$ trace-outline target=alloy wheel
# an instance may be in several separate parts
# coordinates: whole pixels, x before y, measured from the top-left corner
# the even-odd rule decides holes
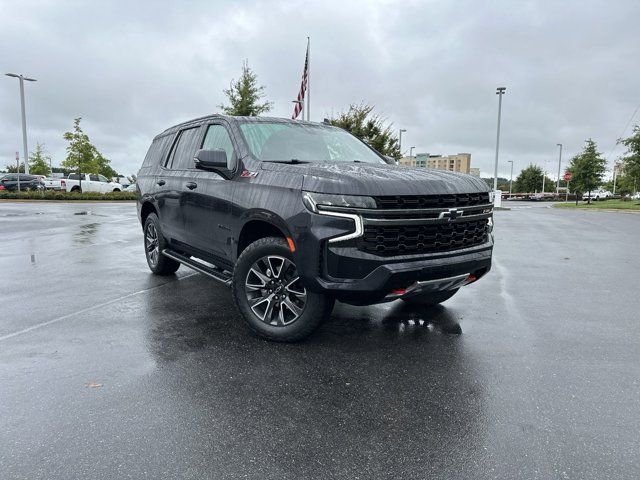
[[[149,223],[146,230],[145,235],[145,247],[147,256],[152,266],[154,266],[157,264],[160,252],[159,251],[158,233],[156,228],[153,223]]]
[[[245,291],[249,305],[252,311],[262,322],[275,326],[286,326],[296,321],[302,314],[306,305],[307,295],[306,290],[301,282],[294,263],[289,259],[279,256],[266,256],[257,260],[248,271],[245,281]]]

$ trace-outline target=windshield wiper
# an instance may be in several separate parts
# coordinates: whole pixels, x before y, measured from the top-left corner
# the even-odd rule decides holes
[[[262,160],[263,162],[270,163],[275,163],[292,164],[296,164],[309,163],[311,162],[299,160],[294,158],[295,159],[285,160]]]

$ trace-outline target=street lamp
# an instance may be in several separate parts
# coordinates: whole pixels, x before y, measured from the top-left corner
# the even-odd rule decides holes
[[[507,162],[511,164],[511,169],[509,187],[509,198],[511,198],[512,192],[512,186],[513,170],[514,162],[515,161],[511,160]]]
[[[402,133],[408,131],[405,129],[400,129],[399,132],[399,143],[398,141],[400,153],[402,156],[402,147],[401,149],[402,141]]]
[[[25,170],[25,174],[29,174],[28,155],[26,124],[25,102],[24,95],[24,81],[36,82],[36,79],[35,79],[12,73],[5,74],[10,77],[19,78],[21,102],[23,141],[24,156]],[[19,168],[18,171],[19,174]]]
[[[559,143],[556,145],[560,147],[559,152],[558,171],[557,184],[556,193],[560,192],[559,191],[560,178],[561,170],[561,166],[562,152],[563,144]]]
[[[494,183],[493,187],[494,191],[494,198],[496,198],[495,192],[497,191],[497,181],[498,169],[499,147],[500,135],[501,113],[502,96],[505,92],[507,87],[498,87],[496,93],[499,97],[498,116],[497,128],[496,147],[495,157],[494,174]]]
[[[413,146],[411,147],[410,148],[410,153],[409,157],[412,157],[413,148],[414,149],[417,147]]]

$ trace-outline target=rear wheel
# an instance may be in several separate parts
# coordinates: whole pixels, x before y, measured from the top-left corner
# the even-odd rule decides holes
[[[247,247],[240,256],[235,266],[232,284],[233,296],[246,324],[253,333],[275,341],[290,342],[299,340],[309,335],[330,312],[333,302],[324,295],[308,291],[301,282],[293,257],[284,238],[269,237],[258,240]]]
[[[407,303],[412,305],[427,306],[434,306],[443,302],[449,299],[458,292],[458,288],[453,290],[449,290],[437,292],[432,292],[414,296],[402,299]]]
[[[75,186],[71,188],[71,192],[74,193],[82,193],[82,191],[80,187],[79,186]]]
[[[162,252],[167,247],[166,242],[162,234],[158,218],[155,213],[150,213],[146,219],[144,229],[144,239],[145,253],[148,265],[153,274],[162,275],[172,274],[178,270],[180,263],[163,255]]]

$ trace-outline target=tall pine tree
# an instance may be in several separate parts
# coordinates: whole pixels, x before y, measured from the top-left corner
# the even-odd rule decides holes
[[[232,80],[229,89],[225,89],[224,92],[229,102],[229,106],[223,105],[219,106],[225,114],[237,116],[258,116],[269,111],[272,107],[272,103],[267,101],[261,103],[264,93],[265,87],[257,84],[257,76],[250,68],[246,59],[243,64],[241,77],[237,80]]]

